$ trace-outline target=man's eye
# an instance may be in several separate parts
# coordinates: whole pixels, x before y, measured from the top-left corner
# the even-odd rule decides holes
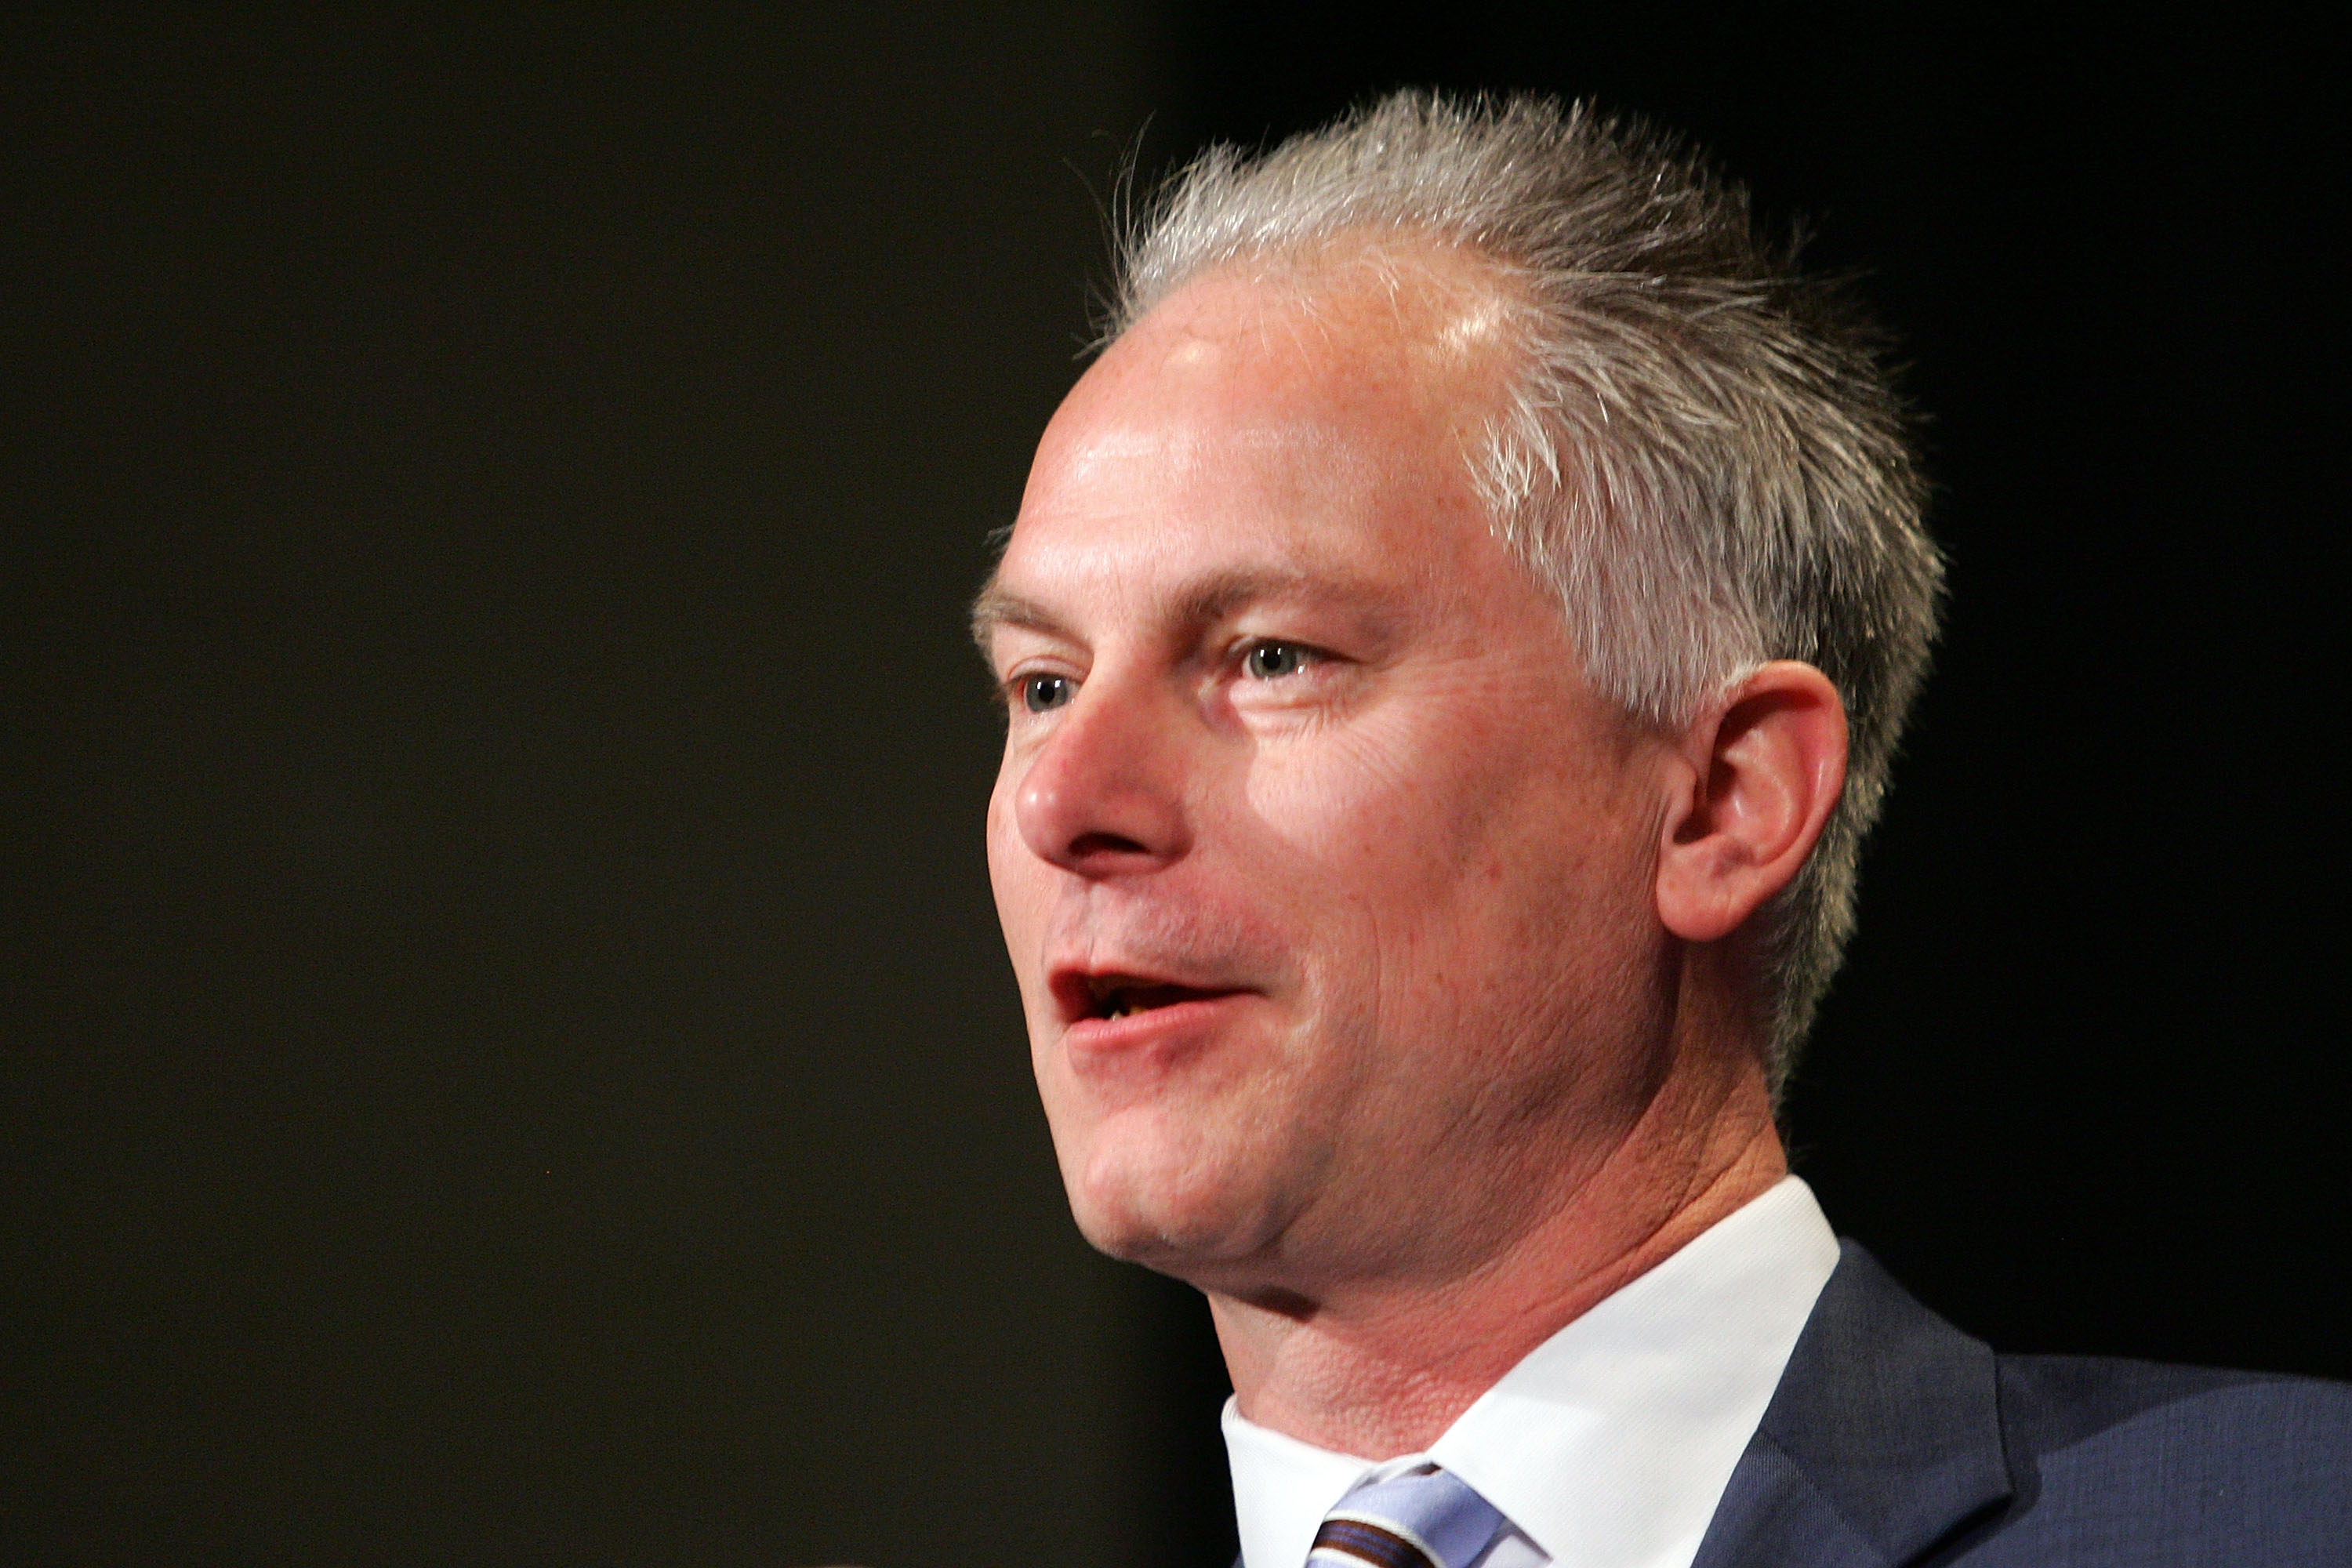
[[[1030,712],[1043,712],[1064,706],[1075,696],[1076,682],[1066,676],[1049,674],[1025,676],[1020,683],[1024,704]]]
[[[1244,663],[1248,675],[1253,679],[1269,680],[1282,679],[1297,673],[1313,660],[1313,651],[1301,646],[1272,641],[1256,643],[1245,653]]]

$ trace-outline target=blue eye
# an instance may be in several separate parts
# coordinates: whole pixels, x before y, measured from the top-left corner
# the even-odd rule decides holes
[[[1030,712],[1043,712],[1066,705],[1075,695],[1076,682],[1066,676],[1048,674],[1025,676],[1020,683],[1024,704]]]
[[[1269,641],[1255,644],[1244,656],[1244,667],[1252,679],[1265,680],[1279,679],[1297,673],[1308,663],[1311,656],[1308,650],[1297,645]]]

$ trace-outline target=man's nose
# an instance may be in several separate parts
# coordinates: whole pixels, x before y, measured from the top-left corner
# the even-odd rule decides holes
[[[1144,683],[1123,685],[1094,680],[1082,687],[1045,746],[1034,756],[1015,792],[1014,809],[1020,832],[1032,853],[1081,876],[1101,878],[1150,871],[1180,858],[1190,844],[1181,702]]]

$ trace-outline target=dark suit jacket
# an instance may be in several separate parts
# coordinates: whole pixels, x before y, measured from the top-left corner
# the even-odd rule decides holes
[[[1899,1565],[2080,1568],[2352,1568],[2352,1385],[2088,1358],[1999,1356],[1927,1310],[1856,1245],[1848,1241],[1699,1550],[1694,1568],[1895,1568]]]

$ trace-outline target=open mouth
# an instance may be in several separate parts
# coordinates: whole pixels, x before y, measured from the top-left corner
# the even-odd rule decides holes
[[[1125,974],[1066,975],[1055,987],[1072,1021],[1120,1019],[1197,1001],[1209,1001],[1234,994],[1232,990],[1196,987]]]

